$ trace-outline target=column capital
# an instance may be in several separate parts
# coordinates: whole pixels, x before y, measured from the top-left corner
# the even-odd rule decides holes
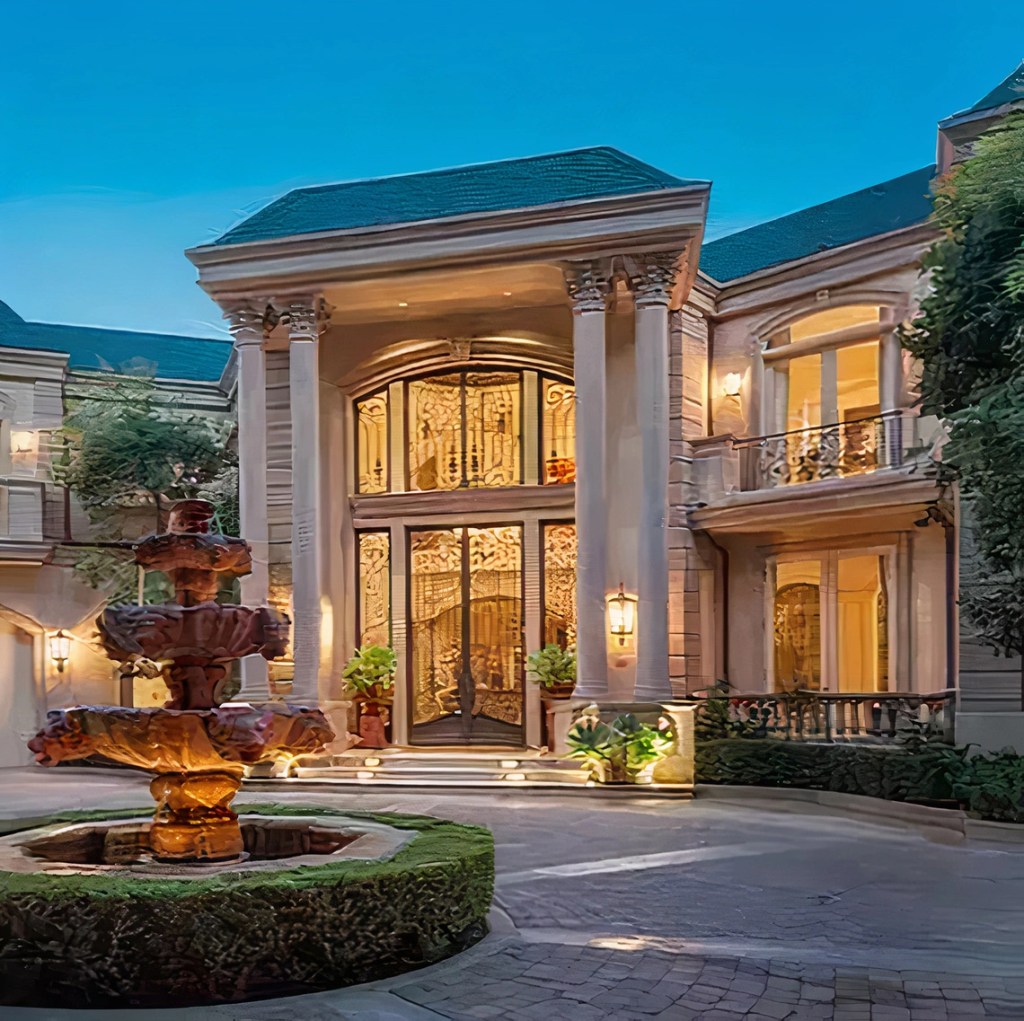
[[[268,329],[267,312],[267,304],[255,299],[251,301],[242,302],[227,308],[224,313],[224,318],[228,320],[229,329],[236,347],[246,345],[263,344]]]
[[[282,322],[286,325],[289,341],[316,340],[325,332],[329,324],[332,308],[322,297],[314,295],[297,295],[283,298],[275,301],[275,307],[279,310]]]
[[[564,273],[568,293],[571,301],[574,314],[605,311],[607,298],[611,290],[610,274],[604,264],[595,262],[571,263]]]
[[[670,305],[674,288],[680,271],[679,264],[680,253],[674,252],[659,252],[632,256],[630,277],[636,305],[639,308]]]

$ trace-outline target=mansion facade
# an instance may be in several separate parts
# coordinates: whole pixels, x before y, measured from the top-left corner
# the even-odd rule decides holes
[[[599,147],[448,170],[301,189],[287,194],[188,257],[230,325],[235,346],[215,389],[237,415],[242,535],[254,546],[254,573],[242,582],[242,602],[275,604],[293,618],[293,649],[287,662],[244,661],[240,699],[278,697],[344,709],[343,664],[361,643],[391,645],[398,658],[389,740],[400,746],[539,746],[544,739],[540,691],[526,680],[526,655],[550,642],[577,650],[577,700],[661,705],[712,688],[739,693],[956,693],[959,724],[968,740],[1011,744],[1021,709],[1017,663],[997,660],[962,634],[957,615],[958,532],[956,495],[935,481],[943,429],[915,410],[915,367],[901,348],[897,328],[915,314],[921,255],[932,242],[930,183],[968,153],[979,134],[1024,101],[1024,64],[979,103],[939,124],[937,162],[843,197],[713,241],[704,240],[711,184],[673,176],[610,148]]]

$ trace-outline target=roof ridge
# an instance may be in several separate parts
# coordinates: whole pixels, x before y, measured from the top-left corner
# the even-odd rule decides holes
[[[934,171],[937,167],[933,163],[879,182],[836,196],[813,205],[804,207],[748,226],[705,242],[702,248],[706,249],[719,242],[734,238],[740,235],[781,221],[791,217],[813,212],[831,204],[866,193],[927,171]]]
[[[78,331],[88,331],[120,334],[128,336],[145,336],[206,343],[210,342],[227,344],[232,345],[233,341],[229,338],[221,337],[204,337],[171,333],[160,331],[127,329],[120,327],[94,326],[72,323],[67,323],[21,320],[22,325],[47,329],[66,329]]]
[[[552,158],[587,153],[606,153],[631,166],[642,168],[661,178],[686,183],[685,179],[679,178],[643,161],[613,146],[605,145],[594,145],[551,151],[524,156],[512,157],[439,167],[420,171],[412,171],[343,180],[294,188],[283,194],[279,199],[298,192],[309,193],[350,186],[413,178],[426,178],[518,163],[524,164]]]
[[[951,114],[940,121],[940,127],[970,114],[979,113],[1018,101],[1024,101],[1024,58],[994,87],[973,104]],[[1005,92],[1017,92],[1018,96],[1006,98]]]

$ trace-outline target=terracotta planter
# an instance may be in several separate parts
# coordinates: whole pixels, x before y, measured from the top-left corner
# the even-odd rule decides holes
[[[570,698],[574,692],[575,686],[575,682],[562,682],[549,686],[541,686],[541,697],[554,700],[560,700]]]
[[[356,708],[356,730],[361,739],[360,748],[382,748],[390,745],[390,708],[392,700],[388,694],[389,689],[382,689],[380,685],[374,685],[364,692],[360,692],[352,694],[352,700]],[[381,711],[384,706],[389,710],[387,724],[382,718]]]

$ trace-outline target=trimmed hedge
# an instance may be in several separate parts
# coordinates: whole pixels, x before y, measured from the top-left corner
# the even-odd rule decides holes
[[[441,960],[483,937],[494,884],[494,840],[487,829],[424,817],[260,804],[237,809],[249,815],[335,815],[377,822],[418,833],[388,861],[335,860],[322,865],[267,872],[229,873],[185,880],[116,876],[0,873],[0,1004],[79,1007],[171,1006],[226,1002],[315,991],[379,979]],[[131,810],[62,813],[48,818],[53,822],[124,818]]]
[[[1024,823],[1024,758],[1013,753],[967,757],[967,749],[919,739],[895,747],[791,742],[768,738],[721,738],[697,742],[695,767],[697,781],[703,783],[799,788],[857,794],[897,801],[959,803],[973,815],[996,821]]]

